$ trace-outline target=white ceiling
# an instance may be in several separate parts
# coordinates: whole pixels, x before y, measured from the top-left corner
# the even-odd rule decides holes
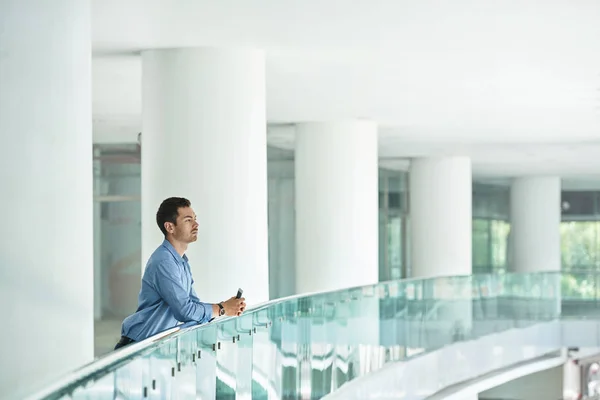
[[[276,1],[142,0],[93,0],[94,96],[94,134],[98,141],[134,141],[141,124],[140,68],[139,50],[153,48],[200,46],[249,46],[267,50],[267,107],[270,144],[293,149],[293,130],[284,124],[300,121],[357,118],[372,118],[380,123],[380,156],[392,165],[397,158],[456,154],[473,156],[474,173],[486,176],[511,176],[527,174],[600,175],[600,0],[515,0],[509,1],[465,0],[447,1],[415,0]]]

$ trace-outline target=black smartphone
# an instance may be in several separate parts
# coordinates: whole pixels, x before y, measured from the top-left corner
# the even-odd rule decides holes
[[[236,298],[238,298],[238,299],[242,297],[243,291],[240,287],[237,292]]]

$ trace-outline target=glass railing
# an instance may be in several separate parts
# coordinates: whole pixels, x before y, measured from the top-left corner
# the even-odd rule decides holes
[[[272,301],[249,310],[240,317],[223,319],[205,325],[182,328],[161,338],[150,339],[112,353],[68,376],[35,398],[60,399],[319,399],[347,382],[382,368],[386,363],[407,360],[456,342],[468,340],[510,329],[527,327],[540,322],[557,320],[563,316],[576,316],[582,312],[593,314],[600,306],[593,301],[586,302],[586,308],[582,311],[577,305],[583,298],[561,300],[562,273],[535,273],[529,274],[480,275],[394,281],[308,296],[298,296]]]

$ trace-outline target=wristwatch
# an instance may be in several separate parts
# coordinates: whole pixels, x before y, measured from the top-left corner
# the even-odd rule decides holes
[[[220,303],[218,303],[219,309],[219,316],[224,316],[225,314],[225,310],[222,304]]]

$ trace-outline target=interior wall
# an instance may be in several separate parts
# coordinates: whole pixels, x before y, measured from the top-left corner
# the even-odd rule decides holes
[[[547,400],[562,399],[563,393],[563,366],[560,366],[519,378],[483,392],[479,394],[479,400],[502,400],[506,399],[515,400]]]

